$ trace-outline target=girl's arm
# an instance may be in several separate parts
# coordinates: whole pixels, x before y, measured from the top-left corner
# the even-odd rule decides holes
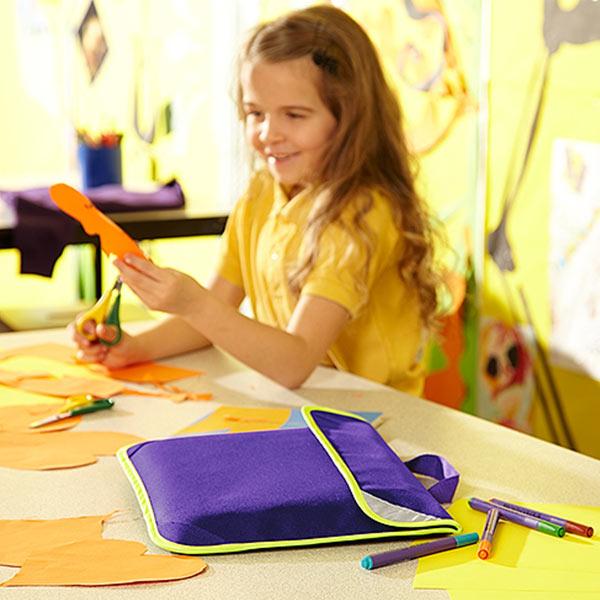
[[[332,301],[317,297],[301,297],[285,331],[258,322],[242,315],[233,304],[226,302],[212,290],[205,289],[188,276],[174,270],[157,267],[148,261],[129,254],[125,261],[115,261],[124,281],[142,300],[149,308],[166,312],[178,316],[213,343],[247,365],[285,386],[291,388],[299,386],[322,360],[331,344],[335,341],[349,318],[346,309]]]

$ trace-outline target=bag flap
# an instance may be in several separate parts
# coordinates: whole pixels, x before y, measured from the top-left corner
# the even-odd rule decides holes
[[[316,406],[306,406],[301,409],[306,423],[332,460],[345,480],[357,504],[365,514],[374,520],[387,525],[419,528],[446,525],[460,532],[461,528],[388,445],[370,423],[355,414]]]

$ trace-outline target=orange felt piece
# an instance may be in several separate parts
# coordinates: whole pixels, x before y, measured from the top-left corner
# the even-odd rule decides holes
[[[22,355],[34,356],[54,359],[61,362],[71,363],[75,363],[75,348],[53,343],[47,343],[28,346],[12,348],[6,350],[0,351],[0,360],[13,356]]]
[[[95,463],[98,456],[109,455],[114,455],[120,447],[142,441],[138,436],[116,432],[87,431],[83,432],[69,432],[60,431],[46,433],[42,435],[32,435],[28,433],[0,432],[0,466],[24,470],[47,470],[78,467]]]
[[[166,389],[160,391],[142,390],[129,388],[125,388],[122,393],[129,395],[137,395],[157,397],[163,397],[172,401],[172,402],[179,403],[188,400],[199,400],[208,401],[213,398],[213,393],[203,393],[189,392],[184,390],[178,391],[170,391]]]
[[[0,538],[2,542],[0,546],[0,565],[16,567],[22,566],[29,555],[33,553],[43,553],[56,546],[89,539],[102,539],[102,524],[112,515],[104,515],[50,520],[0,520]]]
[[[59,412],[61,405],[55,405],[40,404],[38,405],[0,407],[0,432],[41,433],[70,429],[79,423],[82,417],[78,416],[68,418],[33,429],[28,426],[32,423]]]
[[[185,369],[151,362],[147,362],[127,367],[108,371],[107,375],[116,379],[142,383],[145,382],[160,383],[201,375],[204,373],[200,371]]]
[[[121,393],[125,386],[120,382],[108,379],[90,379],[66,376],[65,377],[57,378],[48,377],[44,378],[24,379],[18,382],[18,387],[30,392],[39,393],[66,398],[72,396],[86,394],[91,394],[96,397],[105,398]]]
[[[201,558],[188,556],[145,555],[147,547],[140,542],[110,539],[80,541],[52,548],[51,551],[31,554],[25,561],[20,571],[11,579],[1,585],[6,586],[95,586],[142,582],[173,580],[191,577],[204,571],[207,565]]]
[[[114,254],[121,260],[127,252],[143,257],[145,256],[134,240],[109,218],[96,208],[87,197],[75,189],[65,184],[61,183],[49,187],[50,195],[55,204],[64,212],[81,223],[86,232],[91,235],[99,235],[101,247],[107,255]]]

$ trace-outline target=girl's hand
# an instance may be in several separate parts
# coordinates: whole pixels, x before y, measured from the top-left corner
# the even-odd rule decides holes
[[[131,254],[126,254],[123,261],[116,259],[113,264],[119,269],[122,279],[142,301],[148,308],[180,316],[190,315],[196,309],[202,301],[205,289],[191,277],[176,270],[159,267],[147,260]]]
[[[89,340],[77,330],[74,322],[67,326],[73,340],[78,345],[77,360],[88,363],[99,363],[110,369],[121,368],[145,360],[136,338],[123,331],[120,342],[113,346],[106,346],[100,343],[100,339],[111,340],[115,334],[114,328],[103,324],[97,325],[92,321],[88,321],[83,324],[87,334],[96,334],[97,340]]]

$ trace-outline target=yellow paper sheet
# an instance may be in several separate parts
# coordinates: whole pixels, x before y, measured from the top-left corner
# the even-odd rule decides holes
[[[63,404],[63,400],[44,394],[33,393],[9,386],[0,385],[0,407],[17,406],[28,406],[42,404],[52,404],[59,405]]]
[[[553,591],[519,591],[511,590],[509,600],[598,600],[598,592]],[[457,590],[449,590],[450,600],[507,600],[507,591],[479,591]]]
[[[515,524],[502,522],[496,530],[491,558],[484,562],[477,558],[475,548],[468,553],[467,548],[430,556],[419,560],[414,588],[435,588],[465,590],[522,590],[590,592],[600,590],[600,540],[597,533],[594,538],[585,538],[568,534],[563,538],[556,538]],[[593,526],[596,532],[600,531],[600,507],[582,507],[567,505],[526,504],[531,508]],[[462,525],[465,532],[475,531],[482,532],[486,514],[469,509],[466,498],[453,503],[448,512]]]

